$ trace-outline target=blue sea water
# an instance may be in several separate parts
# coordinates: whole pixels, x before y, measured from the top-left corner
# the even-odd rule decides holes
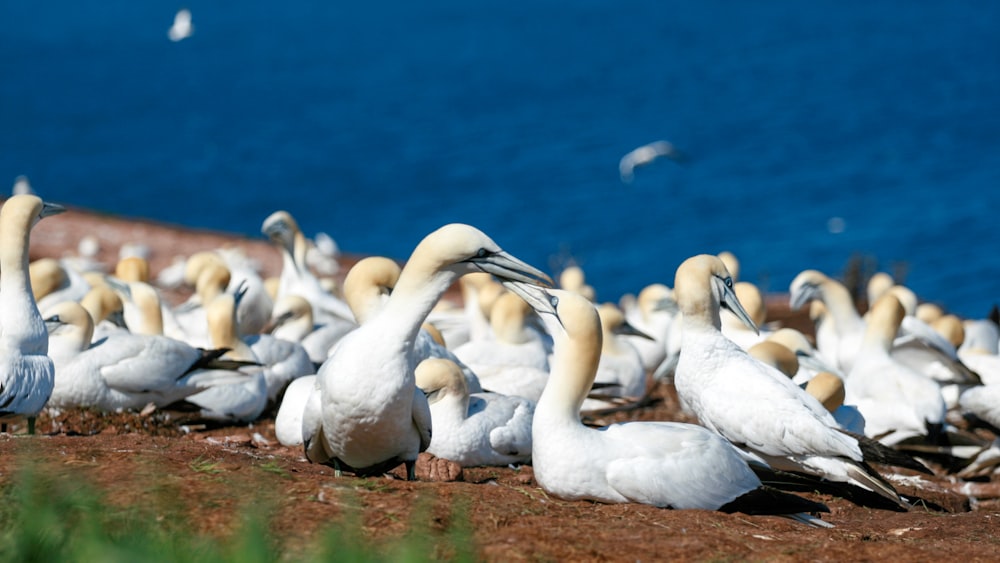
[[[262,219],[280,207],[292,212],[307,235],[327,231],[346,252],[406,257],[420,238],[443,223],[459,221],[477,225],[511,253],[550,270],[571,257],[581,264],[602,299],[613,300],[657,280],[672,285],[676,265],[692,254],[730,250],[742,259],[743,276],[770,291],[784,291],[797,272],[812,267],[837,276],[855,253],[874,256],[883,270],[899,273],[920,296],[967,316],[983,316],[998,298],[1000,267],[997,231],[1000,193],[1000,2],[737,2],[599,1],[264,2],[191,0],[195,35],[175,44],[165,34],[180,3],[160,1],[12,1],[0,5],[0,182],[24,173],[47,200],[122,214],[258,236]],[[657,139],[669,139],[691,157],[684,165],[661,161],[639,170],[630,186],[619,181],[617,163],[626,151]]]

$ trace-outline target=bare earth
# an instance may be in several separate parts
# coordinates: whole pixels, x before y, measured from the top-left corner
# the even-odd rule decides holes
[[[465,469],[458,482],[430,482],[432,461],[422,459],[419,482],[402,481],[400,467],[393,477],[361,479],[348,476],[335,479],[332,469],[308,463],[300,450],[282,447],[274,437],[273,418],[264,418],[249,426],[210,428],[172,412],[97,414],[83,410],[40,415],[36,437],[25,436],[23,425],[12,426],[10,434],[0,435],[0,482],[9,483],[24,464],[33,463],[65,477],[96,484],[113,504],[155,504],[167,497],[182,504],[189,518],[203,523],[206,530],[221,537],[231,532],[245,511],[262,511],[271,516],[271,526],[293,558],[324,526],[341,519],[355,519],[363,535],[375,539],[397,538],[409,530],[411,512],[430,519],[429,529],[442,534],[453,525],[471,524],[477,558],[496,561],[527,560],[589,561],[594,560],[869,560],[924,561],[946,557],[975,561],[997,560],[1000,485],[996,476],[974,484],[978,500],[957,492],[964,483],[941,472],[920,489],[900,484],[899,491],[926,499],[933,508],[918,507],[905,514],[865,508],[820,493],[805,495],[828,504],[832,512],[823,516],[835,529],[812,529],[786,519],[700,511],[669,511],[641,505],[606,505],[588,502],[568,502],[547,496],[533,480],[531,467]],[[59,257],[75,251],[77,241],[87,233],[99,237],[102,248],[100,259],[111,267],[123,242],[147,244],[154,276],[174,258],[226,244],[241,245],[272,274],[281,266],[277,251],[262,239],[254,240],[73,211],[40,222],[32,236],[32,257]],[[605,417],[601,422],[628,420],[684,420],[668,384],[650,390],[657,402],[649,407]],[[802,326],[775,298],[770,319],[787,319]],[[434,551],[428,556],[447,557],[448,552]]]

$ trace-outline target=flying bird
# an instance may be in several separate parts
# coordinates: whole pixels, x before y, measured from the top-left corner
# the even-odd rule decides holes
[[[175,15],[174,21],[168,32],[168,36],[171,41],[176,42],[180,41],[192,35],[194,31],[194,27],[192,23],[192,13],[186,8],[181,8]]]
[[[651,163],[661,157],[666,157],[675,161],[680,161],[684,159],[683,154],[670,142],[660,140],[639,147],[626,154],[620,159],[619,166],[620,178],[623,183],[631,183],[634,177],[634,169]]]

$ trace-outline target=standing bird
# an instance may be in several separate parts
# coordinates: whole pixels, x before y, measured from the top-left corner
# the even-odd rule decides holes
[[[506,280],[551,284],[551,279],[539,270],[505,252],[484,233],[468,225],[449,224],[431,233],[420,242],[405,265],[391,294],[380,309],[357,329],[345,336],[318,372],[321,412],[319,428],[308,428],[303,420],[304,444],[308,460],[333,465],[338,474],[344,469],[359,475],[379,474],[401,463],[406,465],[408,479],[414,479],[415,458],[430,444],[431,416],[426,396],[415,385],[416,360],[414,346],[422,324],[433,307],[460,275],[481,270]]]
[[[535,479],[547,493],[568,500],[588,499],[608,503],[634,502],[678,509],[702,509],[786,516],[815,526],[830,526],[805,512],[829,512],[824,505],[764,486],[739,452],[726,440],[700,426],[670,422],[627,422],[596,429],[583,426],[578,412],[594,381],[601,352],[602,329],[595,306],[580,295],[568,291],[543,289],[519,283],[507,283],[508,287],[531,303],[553,335],[555,348],[550,377],[536,407],[532,427],[532,461]]]
[[[675,383],[679,398],[701,423],[776,469],[810,475],[840,483],[846,483],[880,495],[887,501],[887,508],[905,511],[908,506],[891,485],[868,464],[871,459],[928,472],[926,468],[908,456],[870,440],[843,432],[834,418],[819,402],[775,368],[756,360],[736,344],[724,337],[720,330],[720,309],[725,306],[752,328],[753,323],[735,296],[732,279],[722,262],[715,256],[699,255],[688,259],[677,268],[674,291],[683,316],[683,344],[675,376]]]
[[[0,209],[0,421],[21,416],[27,417],[28,433],[33,435],[35,418],[50,397],[54,383],[54,365],[48,354],[48,333],[31,291],[29,275],[29,249],[31,228],[41,219],[64,211],[63,207],[44,202],[36,196],[24,194],[11,196]],[[6,422],[2,422],[2,431],[6,432]]]

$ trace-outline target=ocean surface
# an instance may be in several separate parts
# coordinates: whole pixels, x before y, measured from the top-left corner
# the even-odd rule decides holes
[[[802,269],[815,268],[839,277],[851,256],[868,256],[878,268],[898,275],[923,298],[966,316],[985,316],[1000,290],[1000,2],[887,2],[559,1],[304,2],[190,1],[195,34],[177,43],[167,38],[178,2],[114,0],[97,2],[44,1],[0,3],[0,183],[24,174],[46,200],[125,215],[258,236],[262,220],[277,208],[289,210],[309,236],[322,230],[346,252],[405,258],[424,234],[455,220],[478,226],[512,254],[553,272],[571,259],[583,266],[600,299],[613,300],[655,281],[672,285],[676,265],[693,254],[732,250],[742,261],[742,277],[780,293]],[[627,151],[660,138],[672,142],[689,157],[684,163],[661,160],[637,170],[631,185],[620,181],[617,162]]]

